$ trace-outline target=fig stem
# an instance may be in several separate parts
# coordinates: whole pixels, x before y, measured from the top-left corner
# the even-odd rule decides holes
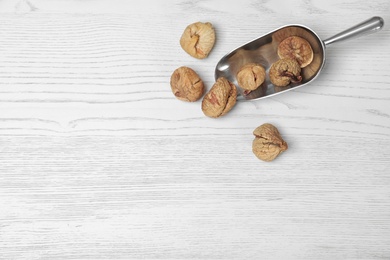
[[[302,76],[298,75],[299,76],[296,76],[292,73],[288,71],[283,71],[281,74],[282,76],[289,77],[291,81],[291,82],[296,83],[298,83],[302,81]]]

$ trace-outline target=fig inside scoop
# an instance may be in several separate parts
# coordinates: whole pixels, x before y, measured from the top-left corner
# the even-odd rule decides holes
[[[333,43],[342,41],[378,31],[384,26],[384,21],[381,17],[375,16],[333,36],[323,41],[313,30],[306,26],[297,24],[286,25],[270,32],[247,43],[233,50],[221,58],[216,66],[214,75],[216,80],[220,77],[224,77],[239,87],[236,76],[241,67],[249,63],[257,63],[262,65],[266,71],[266,80],[256,90],[250,91],[245,90],[238,87],[238,95],[237,100],[254,100],[272,96],[308,84],[317,78],[325,64],[326,56],[326,47]],[[302,38],[309,42],[313,52],[313,58],[309,65],[302,68],[301,75],[302,79],[298,82],[291,82],[288,86],[282,87],[274,86],[270,80],[269,75],[269,70],[272,64],[279,60],[278,51],[278,46],[282,41],[291,36],[297,36]]]

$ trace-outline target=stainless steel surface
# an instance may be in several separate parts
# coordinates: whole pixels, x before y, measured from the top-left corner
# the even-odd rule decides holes
[[[320,38],[315,32],[308,27],[301,25],[295,24],[283,26],[241,46],[227,54],[217,63],[215,71],[215,79],[223,76],[238,86],[239,93],[238,100],[250,100],[264,98],[285,92],[292,89],[306,85],[315,79],[319,74],[325,63],[326,54],[325,56],[326,45],[343,40],[354,38],[366,34],[375,32],[381,29],[384,24],[384,20],[380,17],[374,17],[323,41]],[[269,78],[269,69],[273,63],[279,59],[277,52],[277,47],[282,40],[293,35],[303,37],[311,44],[314,54],[313,61],[306,67],[302,69],[302,74],[303,80],[297,84],[291,84],[285,87],[278,87],[273,85]],[[236,75],[239,69],[244,65],[251,62],[262,64],[267,72],[265,82],[257,89],[245,95],[244,92],[237,84]]]
[[[335,42],[338,42],[350,39],[375,32],[381,29],[384,25],[384,20],[380,17],[373,17],[369,19],[348,29],[333,36],[323,41],[325,45],[329,45]]]

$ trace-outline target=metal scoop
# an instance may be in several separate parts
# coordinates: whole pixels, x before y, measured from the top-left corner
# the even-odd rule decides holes
[[[306,85],[315,79],[319,74],[325,63],[325,51],[327,46],[335,42],[341,41],[377,31],[383,27],[385,21],[380,17],[374,17],[361,23],[323,41],[320,38],[313,30],[305,26],[296,24],[284,26],[245,44],[230,52],[221,59],[216,66],[215,73],[215,78],[224,77],[238,86],[238,100],[249,100],[258,99],[275,95]],[[299,83],[291,83],[285,87],[278,87],[273,85],[269,78],[269,69],[273,63],[279,60],[277,49],[280,42],[290,36],[298,36],[307,40],[310,44],[314,53],[313,61],[301,71],[302,81]],[[266,70],[266,78],[264,82],[260,87],[253,91],[249,92],[242,89],[237,85],[236,75],[240,68],[247,63],[260,63]]]

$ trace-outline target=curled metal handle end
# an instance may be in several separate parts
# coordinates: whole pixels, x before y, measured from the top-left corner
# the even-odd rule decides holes
[[[378,16],[375,16],[373,17],[369,20],[367,21],[372,21],[373,25],[372,23],[373,28],[372,26],[372,32],[375,32],[381,30],[384,26],[384,20],[383,18]]]
[[[377,16],[373,17],[373,18],[378,20],[378,26],[377,30],[379,30],[383,28],[384,24],[384,19],[382,17]]]

